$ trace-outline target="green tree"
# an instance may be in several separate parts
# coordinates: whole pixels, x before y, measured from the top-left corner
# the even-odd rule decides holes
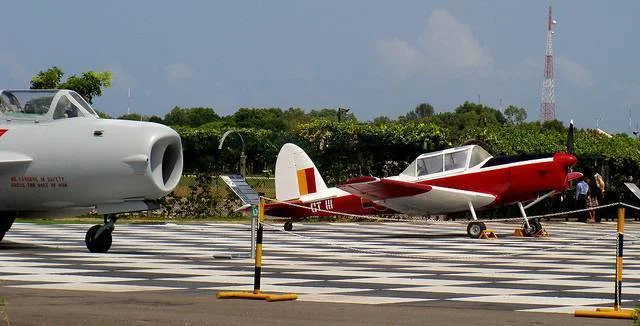
[[[65,74],[58,66],[54,66],[45,71],[39,71],[31,80],[31,89],[68,89],[73,90],[80,94],[87,102],[92,103],[93,98],[102,95],[102,89],[111,87],[112,73],[109,71],[98,72],[92,71],[83,72],[80,76],[73,75],[69,77],[63,83],[61,79]]]
[[[523,123],[526,119],[527,117],[527,113],[525,109],[513,105],[509,105],[504,111],[504,115],[508,121],[509,124],[519,124]]]
[[[150,117],[148,121],[151,122],[162,124],[164,124],[164,120],[161,117],[154,115]]]
[[[73,75],[68,78],[66,82],[60,84],[60,88],[70,89],[75,91],[81,95],[87,102],[92,103],[93,98],[102,95],[102,88],[106,88],[111,87],[112,73],[108,71],[101,72],[89,71],[87,72],[83,72],[80,77]]]
[[[380,125],[392,122],[392,121],[389,117],[385,116],[379,116],[375,118],[374,117],[373,121],[372,121],[374,125]]]
[[[118,117],[117,119],[123,120],[142,121],[147,121],[148,119],[148,117],[142,115],[137,113],[131,113],[129,114],[125,114]]]
[[[32,77],[30,89],[54,89],[59,88],[62,76],[65,74],[58,66],[54,66],[45,71],[39,71],[36,75]]]
[[[95,110],[99,117],[105,119],[112,119],[112,116],[111,116],[105,112],[99,110]]]
[[[213,108],[197,107],[186,109],[186,113],[188,122],[191,127],[198,127],[202,125],[220,120],[220,116],[215,112]]]
[[[175,126],[184,126],[197,127],[220,120],[220,116],[211,108],[198,107],[192,108],[182,108],[175,106],[170,112],[165,115],[164,120],[164,124]]]
[[[306,122],[310,121],[310,118],[305,112],[302,108],[294,108],[292,107],[282,113],[282,118],[285,122],[287,126],[287,130],[293,130],[299,125]]]
[[[418,118],[427,118],[433,115],[434,113],[434,109],[432,105],[427,103],[422,103],[417,106],[414,110]]]
[[[332,121],[338,121],[338,109],[330,108],[325,108],[318,110],[313,110],[308,113],[310,120],[318,119]],[[357,120],[354,114],[350,112],[343,112],[341,117],[341,121],[344,122],[349,121],[356,122]]]
[[[418,119],[418,116],[416,112],[414,111],[410,111],[403,115],[402,115],[398,117],[398,121],[406,122],[407,121],[413,121]]]
[[[417,105],[415,109],[406,113],[405,115],[399,116],[398,121],[409,121],[421,119],[426,119],[434,115],[434,109],[432,105],[427,103],[422,103]]]
[[[464,103],[455,109],[455,113],[460,115],[469,117],[472,120],[476,120],[480,124],[488,125],[493,124],[503,125],[508,121],[501,112],[493,108],[476,103],[465,101]]]
[[[242,108],[233,114],[233,120],[236,126],[242,128],[247,128],[264,129],[274,131],[282,131],[287,129],[287,125],[283,119],[283,113],[281,109],[277,108]]]
[[[183,109],[177,106],[175,106],[170,112],[165,115],[164,120],[167,125],[176,126],[189,126],[188,116],[187,115],[185,109]]]
[[[542,129],[544,130],[562,132],[562,133],[566,132],[566,130],[563,123],[560,121],[556,119],[552,120],[546,121],[542,123]]]

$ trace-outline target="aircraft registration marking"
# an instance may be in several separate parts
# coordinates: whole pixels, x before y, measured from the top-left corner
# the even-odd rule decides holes
[[[15,188],[64,188],[68,187],[68,183],[66,181],[64,176],[10,176],[10,187]]]
[[[310,203],[310,207],[312,212],[317,212],[321,210],[329,210],[333,209],[333,204],[332,199],[327,199],[327,200],[315,202]]]

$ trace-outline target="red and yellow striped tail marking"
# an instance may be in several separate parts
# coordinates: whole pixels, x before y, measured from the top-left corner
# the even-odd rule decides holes
[[[297,170],[297,178],[299,191],[300,195],[305,195],[311,193],[315,193],[316,191],[315,172],[313,167]]]

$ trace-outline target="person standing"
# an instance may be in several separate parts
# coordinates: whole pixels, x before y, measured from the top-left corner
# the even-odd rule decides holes
[[[597,201],[596,206],[604,204],[604,198],[605,184],[603,179],[600,174],[596,173],[591,183],[589,183],[589,192],[594,196]],[[596,217],[596,221],[598,224],[601,220],[601,217]]]
[[[588,184],[589,178],[582,178],[576,186],[576,194],[575,198],[576,202],[576,209],[586,209],[586,197],[589,190],[589,186]],[[580,212],[578,221],[582,222],[586,222],[587,218],[586,212]]]
[[[595,208],[599,205],[597,192],[599,192],[595,190],[600,188],[596,187],[590,187],[585,200],[585,204],[586,208],[592,209],[588,211],[588,218],[587,223],[596,223],[596,212]]]

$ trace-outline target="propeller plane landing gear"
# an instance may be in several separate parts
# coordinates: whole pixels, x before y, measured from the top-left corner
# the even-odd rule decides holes
[[[293,229],[293,222],[292,220],[288,220],[288,221],[284,223],[284,230],[288,232],[292,231]]]
[[[112,233],[114,229],[114,225],[117,220],[116,214],[104,214],[104,224],[101,225],[99,224],[92,226],[87,232],[85,238],[85,243],[88,250],[93,253],[106,253],[110,249],[112,242]]]
[[[485,223],[481,222],[474,221],[469,223],[467,229],[467,234],[472,238],[480,238],[482,234],[482,232],[486,230],[486,227]]]
[[[468,236],[475,239],[479,239],[482,236],[483,232],[487,230],[485,223],[478,221],[476,213],[473,205],[470,200],[469,202],[468,200],[469,211],[470,210],[473,220],[473,221],[468,224],[467,228],[467,232]]]
[[[543,199],[555,193],[552,191],[540,197],[531,203],[524,207],[521,202],[517,202],[524,221],[522,229],[518,230],[514,233],[516,235],[529,237],[540,236],[541,234],[546,235],[546,232],[538,219],[534,218],[529,220],[526,214],[525,209],[529,208],[539,202]]]
[[[530,223],[523,223],[523,227],[522,228],[524,236],[531,237],[536,236],[539,232],[543,230],[543,228],[541,224],[538,219],[533,219],[528,221]]]

